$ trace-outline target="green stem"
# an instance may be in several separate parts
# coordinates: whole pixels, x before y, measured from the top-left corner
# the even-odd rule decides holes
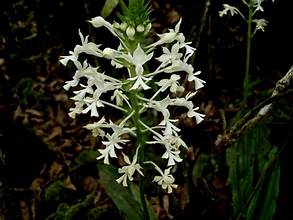
[[[142,126],[140,122],[140,110],[139,101],[137,97],[135,91],[134,93],[130,93],[130,98],[133,110],[134,110],[134,114],[132,118],[134,124],[136,128],[137,142],[137,147],[140,146],[140,149],[138,155],[138,160],[140,164],[143,164],[145,155],[145,150],[146,138],[142,131]],[[144,190],[144,178],[140,178],[139,185],[140,191],[140,195],[144,216],[144,220],[148,220],[150,219],[146,200]]]
[[[246,53],[246,59],[245,70],[245,74],[243,84],[243,92],[244,100],[246,100],[248,96],[249,92],[250,74],[250,66],[251,52],[251,48],[252,30],[252,25],[253,7],[251,1],[248,7],[248,17],[247,21],[248,25],[247,32]]]

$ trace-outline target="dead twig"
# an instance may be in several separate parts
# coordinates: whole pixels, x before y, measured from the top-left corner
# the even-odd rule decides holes
[[[256,106],[242,117],[231,129],[227,134],[221,135],[218,138],[215,144],[220,149],[229,147],[230,146],[237,141],[238,138],[246,131],[254,125],[264,117],[269,111],[272,107],[273,103],[280,100],[284,97],[293,94],[293,89],[289,88],[292,84],[293,78],[293,65],[285,76],[277,82],[274,90],[271,97],[266,99]]]

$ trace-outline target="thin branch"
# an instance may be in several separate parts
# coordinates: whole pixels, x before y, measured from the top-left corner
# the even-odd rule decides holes
[[[201,37],[202,34],[206,24],[206,21],[209,9],[211,4],[210,0],[206,0],[205,2],[203,11],[201,17],[200,22],[199,33],[198,33],[195,45],[196,48],[198,48],[200,43]]]
[[[272,94],[272,98],[273,97],[281,93],[290,87],[290,84],[292,84],[293,78],[293,65],[291,68],[283,78],[277,82],[276,86]],[[270,104],[268,104],[261,109],[258,114],[263,115],[267,114],[267,112],[271,109],[272,105]]]
[[[272,107],[272,104],[289,95],[293,94],[293,89],[289,88],[293,80],[293,66],[284,77],[277,82],[274,90],[271,97],[266,99],[256,106],[242,117],[230,130],[227,135],[221,135],[216,142],[216,146],[225,148],[230,146],[237,141],[237,140],[243,133],[254,125],[266,115]]]

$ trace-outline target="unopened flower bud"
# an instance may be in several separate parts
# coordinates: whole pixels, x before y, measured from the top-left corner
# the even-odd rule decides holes
[[[152,27],[152,24],[150,23],[146,26],[145,31],[145,33],[148,33]]]
[[[124,22],[120,24],[120,28],[122,31],[126,31],[127,25],[128,27],[127,23],[124,23]]]
[[[120,24],[117,22],[115,22],[112,24],[113,28],[118,29],[120,28]]]
[[[89,22],[96,28],[98,28],[104,26],[105,26],[106,21],[100,16],[99,16],[92,18]]]
[[[131,39],[133,39],[133,38],[135,34],[135,29],[133,27],[129,26],[126,31],[127,36]]]
[[[140,25],[137,26],[136,29],[137,32],[143,32],[145,30],[144,26],[140,24]]]
[[[177,35],[177,33],[175,32],[171,32],[163,34],[162,38],[160,40],[164,43],[170,43],[174,41]]]
[[[107,58],[105,59],[109,59],[113,58],[114,51],[112,50],[114,49],[109,48],[105,48],[103,51],[103,57]]]

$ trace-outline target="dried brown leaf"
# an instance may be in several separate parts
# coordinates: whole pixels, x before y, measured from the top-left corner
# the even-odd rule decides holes
[[[181,16],[180,15],[175,9],[173,9],[167,13],[167,19],[170,24],[173,24],[178,22]]]
[[[75,191],[77,190],[76,186],[72,183],[70,176],[67,176],[64,180],[64,186],[67,190],[68,189]]]
[[[35,178],[31,184],[30,189],[31,190],[35,192],[39,192],[41,189],[44,182],[44,179],[42,178]]]
[[[61,172],[63,168],[63,166],[59,163],[56,161],[54,161],[50,168],[49,173],[50,180],[51,179],[55,179]]]
[[[24,201],[22,200],[20,200],[20,205],[22,220],[28,220],[32,219],[30,217],[30,212],[28,204]]]
[[[25,113],[35,116],[42,117],[43,115],[43,113],[34,109],[27,109],[26,108]]]
[[[89,176],[85,177],[85,178],[83,182],[83,189],[86,191],[90,192],[95,191],[98,187],[99,184],[98,179],[92,176]]]
[[[161,208],[160,203],[159,197],[150,197],[150,200],[149,200],[152,207],[157,217],[158,216],[159,216]]]
[[[57,127],[54,127],[51,133],[48,137],[44,138],[44,141],[47,142],[54,138],[58,136],[61,136],[62,134],[62,128],[59,126],[55,126]]]
[[[170,201],[169,195],[164,195],[163,198],[163,207],[169,219],[173,219],[174,217],[169,213]]]
[[[225,183],[219,176],[215,175],[214,176],[212,182],[213,187],[216,189],[222,189],[225,185]]]
[[[55,97],[55,101],[59,102],[58,101],[64,102],[68,100],[68,98],[67,94],[63,93],[64,94],[58,94],[53,97]]]

